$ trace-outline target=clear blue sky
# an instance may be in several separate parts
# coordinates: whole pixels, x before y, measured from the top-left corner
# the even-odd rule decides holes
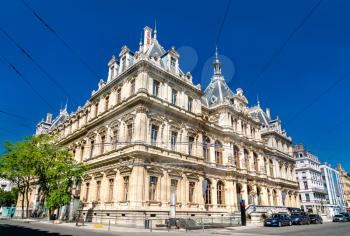
[[[303,143],[322,160],[335,164],[339,161],[350,171],[349,153],[350,149],[349,139],[350,127],[346,119],[350,114],[349,104],[350,94],[348,90],[350,83],[350,77],[343,80],[319,98],[323,92],[350,70],[350,28],[348,24],[350,20],[350,2],[345,0],[325,0],[294,35],[253,86],[249,86],[273,55],[318,1],[314,0],[265,0],[233,0],[218,43],[219,51],[224,60],[223,71],[231,88],[241,87],[253,106],[258,95],[263,107],[270,106],[272,115],[280,117],[283,125],[295,143]],[[68,105],[70,111],[76,110],[77,105],[83,105],[97,85],[99,78],[107,79],[107,64],[112,54],[118,54],[122,46],[126,44],[133,50],[137,50],[141,31],[146,24],[152,27],[157,18],[158,39],[165,48],[176,46],[182,55],[182,66],[185,71],[190,70],[196,83],[202,83],[203,89],[209,81],[208,62],[212,56],[227,4],[225,0],[210,1],[199,3],[190,1],[70,1],[66,0],[54,1],[27,1],[90,66],[100,77],[96,78],[89,71],[56,37],[40,24],[19,0],[0,2],[0,26],[4,29],[29,52],[38,63],[58,81],[72,96]],[[15,141],[26,135],[33,133],[36,122],[42,119],[49,112],[56,114],[61,106],[66,103],[66,96],[43,75],[4,35],[0,34],[0,52],[10,60],[54,108],[54,110],[41,101],[13,71],[7,64],[0,60],[1,95],[0,109],[26,117],[28,121],[7,116],[0,114],[0,142],[7,140]],[[318,97],[317,101],[307,109],[302,109]],[[300,110],[304,110],[297,118],[292,119]]]

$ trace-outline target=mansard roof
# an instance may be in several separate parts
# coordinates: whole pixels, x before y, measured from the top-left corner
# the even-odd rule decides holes
[[[234,95],[234,94],[226,83],[223,77],[221,78],[212,79],[210,83],[204,92],[204,96],[202,98],[203,103],[208,107],[212,107],[222,103],[227,100],[231,99]]]
[[[166,52],[163,48],[159,43],[157,39],[153,39],[152,42],[152,43],[148,49],[147,48],[146,55],[148,55],[150,57],[159,58],[163,56]]]

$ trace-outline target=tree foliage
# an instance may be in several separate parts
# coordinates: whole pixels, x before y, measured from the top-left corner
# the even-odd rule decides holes
[[[17,183],[19,191],[27,201],[30,187],[39,186],[39,194],[42,207],[45,202],[48,209],[58,208],[68,203],[71,199],[71,195],[72,189],[80,183],[83,173],[88,169],[85,165],[76,163],[69,150],[58,145],[54,137],[49,135],[30,136],[22,141],[12,144],[9,143],[5,145],[6,151],[2,158],[0,158],[0,172],[7,178]],[[27,217],[28,215],[28,207],[27,209]]]
[[[18,189],[13,187],[11,191],[5,191],[2,189],[0,189],[0,207],[5,206],[5,207],[9,207],[15,205],[17,201],[18,195]]]

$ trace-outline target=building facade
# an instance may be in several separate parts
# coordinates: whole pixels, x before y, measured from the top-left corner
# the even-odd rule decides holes
[[[302,210],[309,212],[324,212],[323,205],[325,202],[325,191],[322,178],[320,166],[320,162],[317,157],[310,152],[306,150],[302,144],[296,144],[293,149],[293,155],[296,161],[296,174],[299,185],[300,202]]]
[[[343,169],[340,163],[338,165],[338,171],[341,177],[341,182],[344,193],[345,206],[350,210],[350,174]]]
[[[191,72],[183,73],[179,66],[180,56],[174,47],[166,51],[158,42],[157,31],[145,26],[143,41],[136,52],[131,51],[127,46],[123,46],[118,57],[113,56],[108,64],[108,77],[106,81],[101,80],[97,88],[83,107],[79,107],[76,112],[70,114],[64,109],[55,120],[48,119],[39,123],[37,127],[37,134],[50,133],[57,135],[61,144],[70,148],[76,160],[88,164],[91,168],[86,174],[80,190],[80,198],[85,216],[98,217],[102,214],[119,218],[128,217],[166,217],[175,206],[177,217],[230,215],[239,211],[240,199],[245,200],[247,204],[271,207],[299,207],[298,186],[295,174],[295,160],[292,156],[292,140],[282,128],[280,119],[271,119],[269,109],[264,110],[258,105],[250,107],[242,89],[238,89],[234,93],[227,85],[221,71],[221,64],[217,53],[213,63],[214,72],[210,83],[203,92],[200,85],[193,84]],[[175,204],[171,204],[172,195],[176,200]]]
[[[326,190],[326,202],[325,206],[327,211],[327,215],[332,216],[340,212],[345,211],[345,205],[344,192],[343,187],[341,183],[341,177],[339,173],[336,169],[332,168],[330,164],[324,163],[326,164],[321,165],[320,167],[325,190]]]
[[[0,188],[4,191],[11,191],[13,186],[12,182],[6,179],[0,178]]]

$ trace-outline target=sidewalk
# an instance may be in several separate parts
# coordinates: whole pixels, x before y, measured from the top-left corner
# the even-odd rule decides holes
[[[163,233],[168,232],[168,228],[156,228],[148,229],[132,227],[127,227],[112,225],[109,226],[104,224],[94,223],[86,223],[82,226],[83,225],[76,226],[76,222],[63,222],[59,224],[55,224],[51,221],[40,219],[21,219],[13,218],[9,220],[25,223],[37,224],[49,224],[54,225],[58,227],[66,227],[70,228],[79,229],[89,230],[97,232],[126,233],[126,232],[135,233],[147,233],[151,232],[156,233]],[[240,231],[248,229],[253,229],[262,227],[263,226],[250,225],[246,226],[236,226],[232,227],[220,228],[205,229],[204,232],[208,233],[213,232],[225,232]],[[171,229],[168,233],[175,233],[186,232],[186,229]],[[188,232],[201,233],[204,231],[200,230],[192,230]]]

